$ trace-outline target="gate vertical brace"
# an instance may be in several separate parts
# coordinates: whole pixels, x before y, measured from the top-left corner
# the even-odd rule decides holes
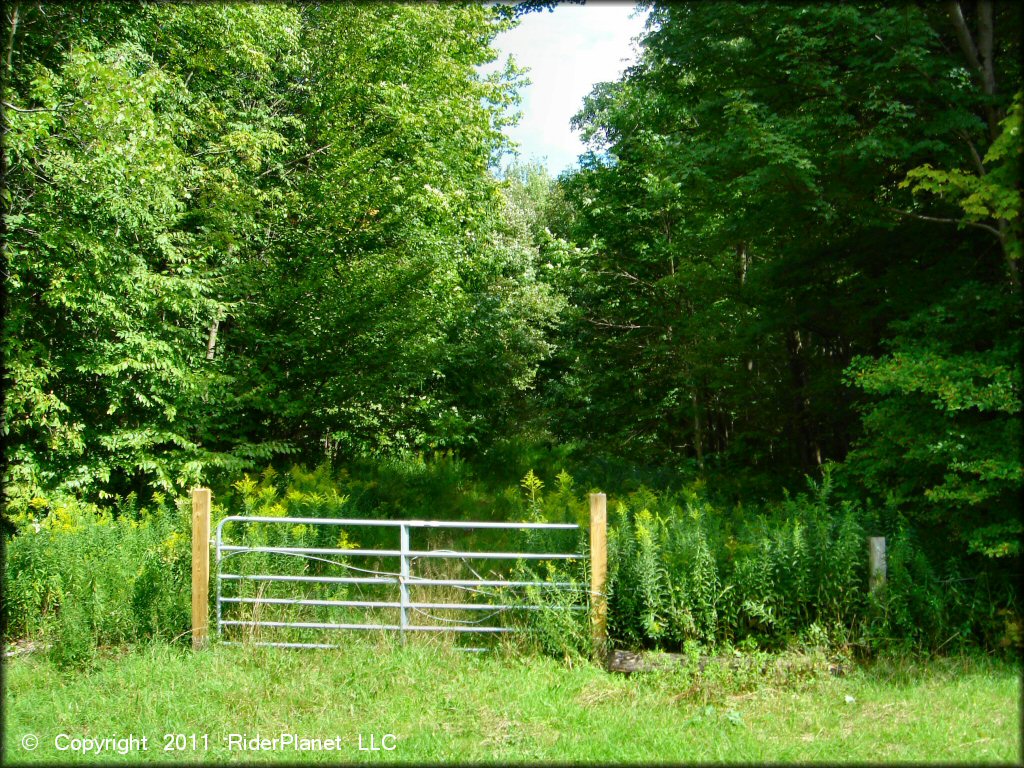
[[[400,594],[400,619],[401,633],[403,644],[406,640],[406,629],[408,625],[407,609],[410,602],[407,584],[410,575],[409,550],[409,527],[403,524],[400,528],[400,576],[399,580]]]
[[[221,576],[222,540],[222,533],[221,526],[218,526],[216,532],[215,560],[216,600],[217,636],[218,640],[222,639],[222,580]]]

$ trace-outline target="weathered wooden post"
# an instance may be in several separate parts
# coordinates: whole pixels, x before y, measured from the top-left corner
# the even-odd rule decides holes
[[[192,492],[192,639],[194,651],[204,647],[208,638],[209,575],[210,571],[210,525],[211,491],[205,488],[195,488]]]
[[[885,537],[869,537],[869,591],[873,593],[885,586],[887,573],[886,552],[886,542]]]
[[[589,494],[590,508],[591,607],[592,611],[591,616],[595,654],[602,656],[605,649],[607,634],[607,605],[606,588],[607,566],[607,528],[606,495],[602,493]]]

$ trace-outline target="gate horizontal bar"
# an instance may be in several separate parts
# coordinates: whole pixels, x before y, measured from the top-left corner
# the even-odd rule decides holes
[[[347,600],[310,599],[296,598],[267,598],[263,597],[247,598],[241,598],[221,597],[221,603],[267,604],[300,605],[335,607],[374,607],[397,608],[401,607],[401,603],[397,602],[371,601]]]
[[[407,606],[411,608],[432,609],[489,610],[540,610],[543,606],[531,605],[503,605],[481,604],[437,603],[421,603],[411,602]],[[583,606],[549,606],[550,609],[557,610],[563,608],[567,608],[571,610],[583,610]]]
[[[227,574],[220,574],[220,578],[226,580],[242,580],[280,582],[326,583],[349,584],[394,584],[398,583],[397,577],[338,577],[316,576],[284,575],[272,575],[256,574],[250,575],[229,573]]]
[[[398,584],[398,577],[342,577],[286,575],[254,574],[250,575],[225,573],[220,575],[220,579],[277,582],[360,584]],[[566,589],[575,587],[584,592],[585,586],[568,582],[490,580],[482,579],[437,579],[421,578],[413,576],[406,583],[410,586],[455,586],[478,587],[541,587]]]
[[[332,555],[379,556],[401,556],[401,550],[392,550],[321,548],[293,547],[252,547],[232,545],[220,545],[220,552],[238,552],[297,554]]]
[[[478,559],[526,559],[545,560],[562,559],[567,560],[586,559],[586,556],[578,554],[552,553],[518,553],[496,552],[463,552],[439,550],[431,550],[421,551],[411,550],[406,555],[415,558],[419,557],[426,558],[455,558]]]
[[[436,631],[496,633],[517,632],[515,628],[508,627],[444,626],[434,626],[408,625],[403,628],[399,625],[354,624],[299,622],[258,621],[224,620],[221,625],[247,626],[252,628],[261,627],[303,628],[314,629],[389,630]]]
[[[331,607],[365,607],[402,608],[402,602],[343,600],[288,598],[269,598],[263,597],[243,598],[221,597],[221,603],[301,605]],[[408,602],[405,607],[424,609],[490,610],[540,610],[543,606],[531,605],[507,605],[452,603]],[[582,610],[583,606],[548,606],[555,610],[566,608],[573,610]]]
[[[489,626],[485,627],[452,625],[453,626],[434,626],[410,625],[405,628],[412,631],[462,632],[497,633],[515,633],[521,631],[512,627],[493,627]]]
[[[289,622],[254,620],[223,620],[222,625],[227,626],[232,625],[237,626],[260,627],[283,627],[317,629],[352,629],[375,630],[399,630],[401,625],[363,624],[329,623],[307,622]]]
[[[394,527],[404,526],[416,528],[528,529],[554,529],[567,530],[578,529],[579,525],[568,523],[489,522],[453,521],[395,520],[351,519],[335,518],[269,517],[263,516],[227,516],[221,520],[218,529],[226,523],[234,521],[246,522],[312,524],[371,526]]]
[[[523,559],[550,560],[559,559],[567,560],[586,559],[586,555],[558,553],[517,553],[495,552],[461,552],[441,550],[410,550],[406,552],[399,550],[389,550],[288,547],[253,547],[226,545],[221,545],[219,549],[223,552],[279,553],[284,554],[345,555],[399,557],[403,555],[416,558],[508,559],[512,560]]]
[[[444,579],[436,579],[412,577],[406,582],[410,587],[419,585],[428,586],[449,586],[488,587],[538,587],[569,588],[575,586],[582,590],[585,588],[580,585],[574,585],[570,582],[522,581],[489,580],[481,579],[476,580]]]
[[[221,645],[240,646],[272,647],[315,649],[337,649],[342,647],[336,644],[314,643],[278,642],[267,642],[263,641],[253,642],[221,641]],[[479,653],[488,651],[488,648],[480,647],[454,647],[457,651]]]
[[[296,648],[319,649],[336,649],[341,647],[335,644],[313,643],[281,642],[252,642],[222,641],[220,645],[239,646],[244,646],[248,645],[260,647],[273,647]]]

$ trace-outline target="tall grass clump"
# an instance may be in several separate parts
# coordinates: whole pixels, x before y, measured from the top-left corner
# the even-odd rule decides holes
[[[588,513],[574,486],[573,478],[563,470],[555,477],[555,488],[547,494],[543,494],[544,482],[530,469],[520,483],[527,512],[519,518],[527,522],[574,523],[581,526],[579,531],[526,529],[518,539],[526,551],[576,553],[579,558],[562,561],[518,561],[509,576],[512,581],[537,582],[544,585],[502,590],[499,602],[528,607],[529,611],[505,613],[506,622],[525,630],[528,647],[550,656],[569,660],[589,656],[593,650],[588,601],[589,585],[587,526],[580,523]]]
[[[836,498],[828,468],[820,481],[809,481],[807,490],[757,510],[717,508],[699,485],[677,491],[654,492],[645,487],[609,500],[608,571],[609,630],[611,643],[623,647],[680,650],[693,644],[773,650],[796,644],[826,645],[849,652],[872,653],[889,647],[923,652],[974,646],[1019,647],[1023,633],[1013,590],[996,590],[985,571],[967,557],[941,557],[923,547],[916,532],[905,523],[888,532],[854,502]],[[539,518],[553,521],[566,518],[565,509],[575,509],[579,523],[585,521],[585,498],[568,499],[565,488],[572,488],[571,477],[560,480],[558,493],[536,494],[531,504]],[[867,536],[883,533],[889,540],[888,583],[876,593],[868,594]]]
[[[790,497],[741,527],[735,538],[726,577],[731,588],[723,597],[721,608],[727,619],[725,639],[732,641],[749,639],[763,645],[772,646],[787,642],[810,630],[814,634],[826,633],[846,637],[849,629],[858,626],[864,613],[867,590],[866,534],[860,521],[858,507],[848,502],[835,502],[832,497],[830,477],[827,473],[820,484],[811,483],[809,492]]]
[[[564,470],[527,471],[518,484],[490,487],[458,456],[439,454],[360,463],[336,470],[328,466],[268,469],[214,489],[213,527],[227,515],[317,518],[364,518],[573,522],[580,531],[422,530],[412,548],[493,551],[578,552],[576,560],[486,564],[523,581],[568,582],[569,591],[540,586],[522,594],[459,596],[460,600],[525,601],[542,607],[502,614],[524,626],[536,649],[559,658],[590,654],[588,535],[588,491],[606,490],[609,510],[608,639],[617,647],[677,650],[720,646],[772,650],[796,643],[874,653],[885,648],[944,652],[973,647],[1018,649],[1024,640],[1018,595],[985,557],[942,550],[924,530],[837,496],[828,470],[804,491],[758,507],[724,506],[700,483],[658,490],[630,482],[626,489],[586,487]],[[6,538],[3,600],[6,640],[43,640],[61,664],[81,664],[103,646],[188,637],[190,614],[190,501],[155,495],[143,505],[132,494],[102,507],[68,497],[34,498],[9,518],[17,530]],[[232,543],[336,549],[394,549],[398,538],[395,528],[229,523],[224,531]],[[319,622],[372,619],[395,624],[394,608],[362,615],[331,603],[303,608],[261,600],[297,596],[278,583],[225,581],[224,596],[243,599],[225,609],[225,616]],[[231,556],[229,572],[346,575],[359,569],[393,571],[396,561],[359,555],[313,558],[258,552]],[[391,586],[300,583],[301,595],[321,602],[347,599],[395,600]],[[888,537],[888,584],[876,593],[868,592],[867,536]],[[416,563],[420,575],[455,575],[438,569],[445,563]],[[278,639],[323,641],[299,632]],[[236,625],[231,637],[259,639]]]
[[[173,640],[189,630],[191,574],[190,518],[187,503],[175,505],[157,493],[152,506],[140,510],[131,494],[108,509],[73,499],[34,499],[29,509],[14,519],[17,531],[6,543],[3,609],[8,639],[33,638],[47,643],[56,659],[63,663],[77,663],[89,658],[97,646],[114,645],[149,639]]]

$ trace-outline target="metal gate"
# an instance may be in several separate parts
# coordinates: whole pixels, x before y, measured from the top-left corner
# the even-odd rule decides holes
[[[491,634],[517,631],[515,627],[484,625],[485,619],[509,611],[541,609],[541,605],[518,600],[502,603],[424,601],[412,599],[411,589],[422,587],[450,587],[475,596],[494,597],[494,588],[504,592],[533,587],[543,590],[582,590],[580,584],[568,581],[485,578],[468,565],[468,560],[543,561],[588,559],[586,552],[545,552],[457,551],[442,549],[411,549],[410,532],[422,529],[579,530],[576,524],[398,520],[241,516],[228,516],[221,520],[216,530],[216,606],[218,638],[229,645],[239,642],[224,639],[225,628],[319,630],[395,630],[401,632],[450,632]],[[351,547],[258,546],[224,543],[224,528],[227,523],[398,529],[398,548],[370,549]],[[285,618],[265,619],[255,612],[264,606],[305,606],[328,610],[347,609],[398,611],[398,623],[377,621],[292,621]],[[266,598],[263,591],[267,585],[330,588],[346,585],[397,587],[393,600],[338,599],[290,594]],[[225,564],[255,553],[303,559],[302,573],[260,573],[224,572]],[[420,560],[461,560],[473,578],[456,579],[417,575],[414,570]],[[355,566],[348,562],[349,558],[397,559],[398,571]],[[255,645],[306,648],[337,648],[331,642],[253,641]],[[430,610],[465,612],[491,611],[482,619],[446,619],[428,614]],[[245,582],[260,586],[257,595],[224,595],[227,582],[239,587]],[[224,618],[228,607],[250,605],[255,614],[249,619]],[[344,576],[308,572],[311,564],[323,571],[325,566],[343,571]],[[415,623],[414,615],[427,615],[441,624]],[[585,610],[585,605],[563,605],[570,610]]]

